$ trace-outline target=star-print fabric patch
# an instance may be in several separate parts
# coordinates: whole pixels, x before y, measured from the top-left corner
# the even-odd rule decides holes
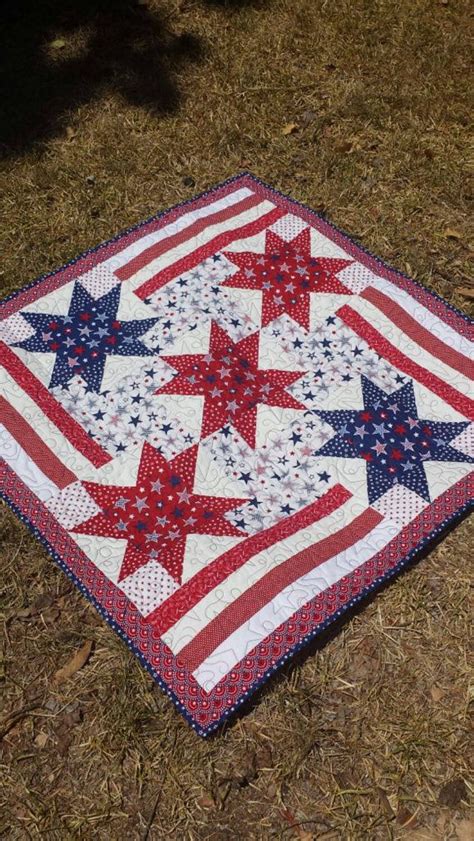
[[[153,350],[146,347],[141,340],[144,334],[154,326],[158,319],[150,318],[141,320],[123,321],[116,318],[120,297],[120,286],[115,287],[107,294],[96,300],[87,292],[81,284],[77,283],[74,288],[68,313],[60,315],[23,311],[22,316],[33,329],[33,333],[28,338],[13,344],[14,347],[41,354],[53,354],[54,364],[50,381],[50,387],[67,385],[74,376],[81,376],[91,391],[100,391],[105,361],[108,355],[113,354],[124,356],[154,356]]]
[[[474,420],[472,324],[461,312],[372,256],[323,219],[249,175],[241,175],[107,242],[0,303],[0,480],[2,497],[31,529],[61,567],[133,651],[199,735],[210,734],[293,653],[411,561],[472,505]]]
[[[469,427],[469,422],[455,422],[435,421],[419,418],[412,380],[390,395],[384,392],[362,375],[361,380],[364,405],[362,410],[354,411],[342,410],[317,412],[337,433],[316,453],[320,455],[362,459],[366,462],[368,498],[371,504],[396,484],[404,485],[429,502],[430,492],[424,467],[425,463],[436,461],[452,463],[469,462],[470,457],[448,443]]]

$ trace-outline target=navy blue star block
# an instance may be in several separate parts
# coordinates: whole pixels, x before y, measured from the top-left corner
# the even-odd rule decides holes
[[[14,345],[29,351],[43,353],[52,353],[56,356],[49,387],[64,386],[77,374],[85,380],[90,391],[96,392],[100,390],[106,358],[110,354],[125,356],[153,356],[156,352],[147,348],[140,339],[159,319],[155,318],[127,321],[120,321],[116,318],[122,286],[118,285],[107,294],[96,300],[90,296],[80,283],[75,283],[68,314],[63,315],[23,312],[23,317],[36,331],[34,335]]]
[[[363,375],[361,379],[364,408],[358,411],[340,410],[314,412],[323,420],[333,427],[337,434],[318,451],[318,455],[365,459],[367,466],[368,499],[371,504],[395,484],[400,484],[417,493],[427,501],[431,501],[424,466],[425,461],[454,462],[474,462],[472,458],[451,446],[450,442],[468,426],[470,422],[437,422],[419,418],[412,381],[407,382],[398,390],[388,395]]]

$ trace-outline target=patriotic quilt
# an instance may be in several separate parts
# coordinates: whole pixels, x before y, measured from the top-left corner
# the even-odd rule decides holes
[[[467,317],[438,297],[375,258],[318,215],[248,175],[241,175],[116,237],[0,303],[0,482],[3,497],[137,656],[199,734],[208,735],[284,662],[329,624],[396,573],[467,510],[472,500],[473,422],[472,324]]]

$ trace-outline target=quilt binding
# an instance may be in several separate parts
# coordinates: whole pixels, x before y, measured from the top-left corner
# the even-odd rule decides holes
[[[378,591],[405,569],[426,555],[450,528],[474,509],[474,501],[469,501],[448,516],[390,569],[361,589],[359,593],[317,625],[248,687],[231,707],[224,709],[218,720],[212,722],[206,727],[201,727],[156,670],[114,619],[73,572],[42,533],[10,498],[1,490],[0,497],[41,544],[59,567],[68,577],[127,646],[199,736],[207,737],[222,727],[278,670],[332,624],[339,621],[365,601],[374,591]],[[307,205],[272,187],[249,171],[243,171],[194,196],[155,214],[91,248],[86,250],[56,269],[41,275],[28,284],[1,299],[0,306],[79,262],[88,256],[94,254],[151,223],[165,218],[172,212],[191,205],[238,181],[249,180],[260,186],[270,196],[278,196],[290,205],[303,209],[305,213],[323,223],[347,240],[384,270],[402,278],[429,295],[468,324],[474,323],[469,316],[423,284],[388,264],[362,245],[353,237]]]

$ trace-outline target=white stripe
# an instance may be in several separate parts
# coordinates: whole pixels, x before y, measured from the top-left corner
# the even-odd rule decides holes
[[[123,251],[104,261],[103,265],[113,271],[124,265],[149,247],[184,230],[198,220],[235,204],[251,195],[252,191],[247,188],[240,188],[222,198],[195,210],[185,213],[175,221],[151,233],[147,234],[127,247]]]
[[[229,636],[193,673],[199,684],[208,692],[239,662],[257,645],[305,604],[376,554],[393,539],[400,530],[399,526],[387,520],[378,525],[364,538],[345,551],[337,555],[291,584],[260,610],[247,622]]]
[[[55,494],[58,490],[57,486],[48,478],[45,475],[4,426],[0,424],[0,455],[35,495],[44,502]]]
[[[21,388],[5,369],[1,370],[0,393],[19,413],[40,436],[45,443],[55,454],[61,462],[77,475],[85,469],[90,472],[91,464],[74,446],[49,419],[26,392]]]
[[[267,573],[292,556],[343,528],[367,507],[355,498],[351,498],[343,505],[327,516],[253,556],[244,564],[230,575],[214,589],[203,597],[189,612],[182,617],[163,636],[164,641],[175,655],[186,645],[213,619],[246,590],[263,578]]]
[[[180,245],[168,251],[145,266],[134,275],[132,281],[128,281],[133,289],[135,289],[158,272],[176,262],[197,249],[207,244],[221,233],[242,227],[257,220],[262,216],[275,209],[275,205],[268,201],[262,201],[257,205],[230,218],[223,222],[209,226],[197,236],[191,238]],[[238,240],[239,234],[236,229],[236,237]]]
[[[423,348],[407,335],[373,304],[361,297],[353,296],[350,301],[350,307],[357,311],[374,327],[381,333],[382,337],[392,344],[412,361],[434,374],[457,390],[463,395],[474,397],[474,390],[472,381],[446,364]]]
[[[432,312],[428,310],[417,300],[403,290],[386,280],[377,276],[376,281],[377,288],[399,305],[421,325],[431,332],[435,336],[448,345],[469,358],[473,358],[473,344],[465,337],[461,335],[450,326],[440,319]]]

